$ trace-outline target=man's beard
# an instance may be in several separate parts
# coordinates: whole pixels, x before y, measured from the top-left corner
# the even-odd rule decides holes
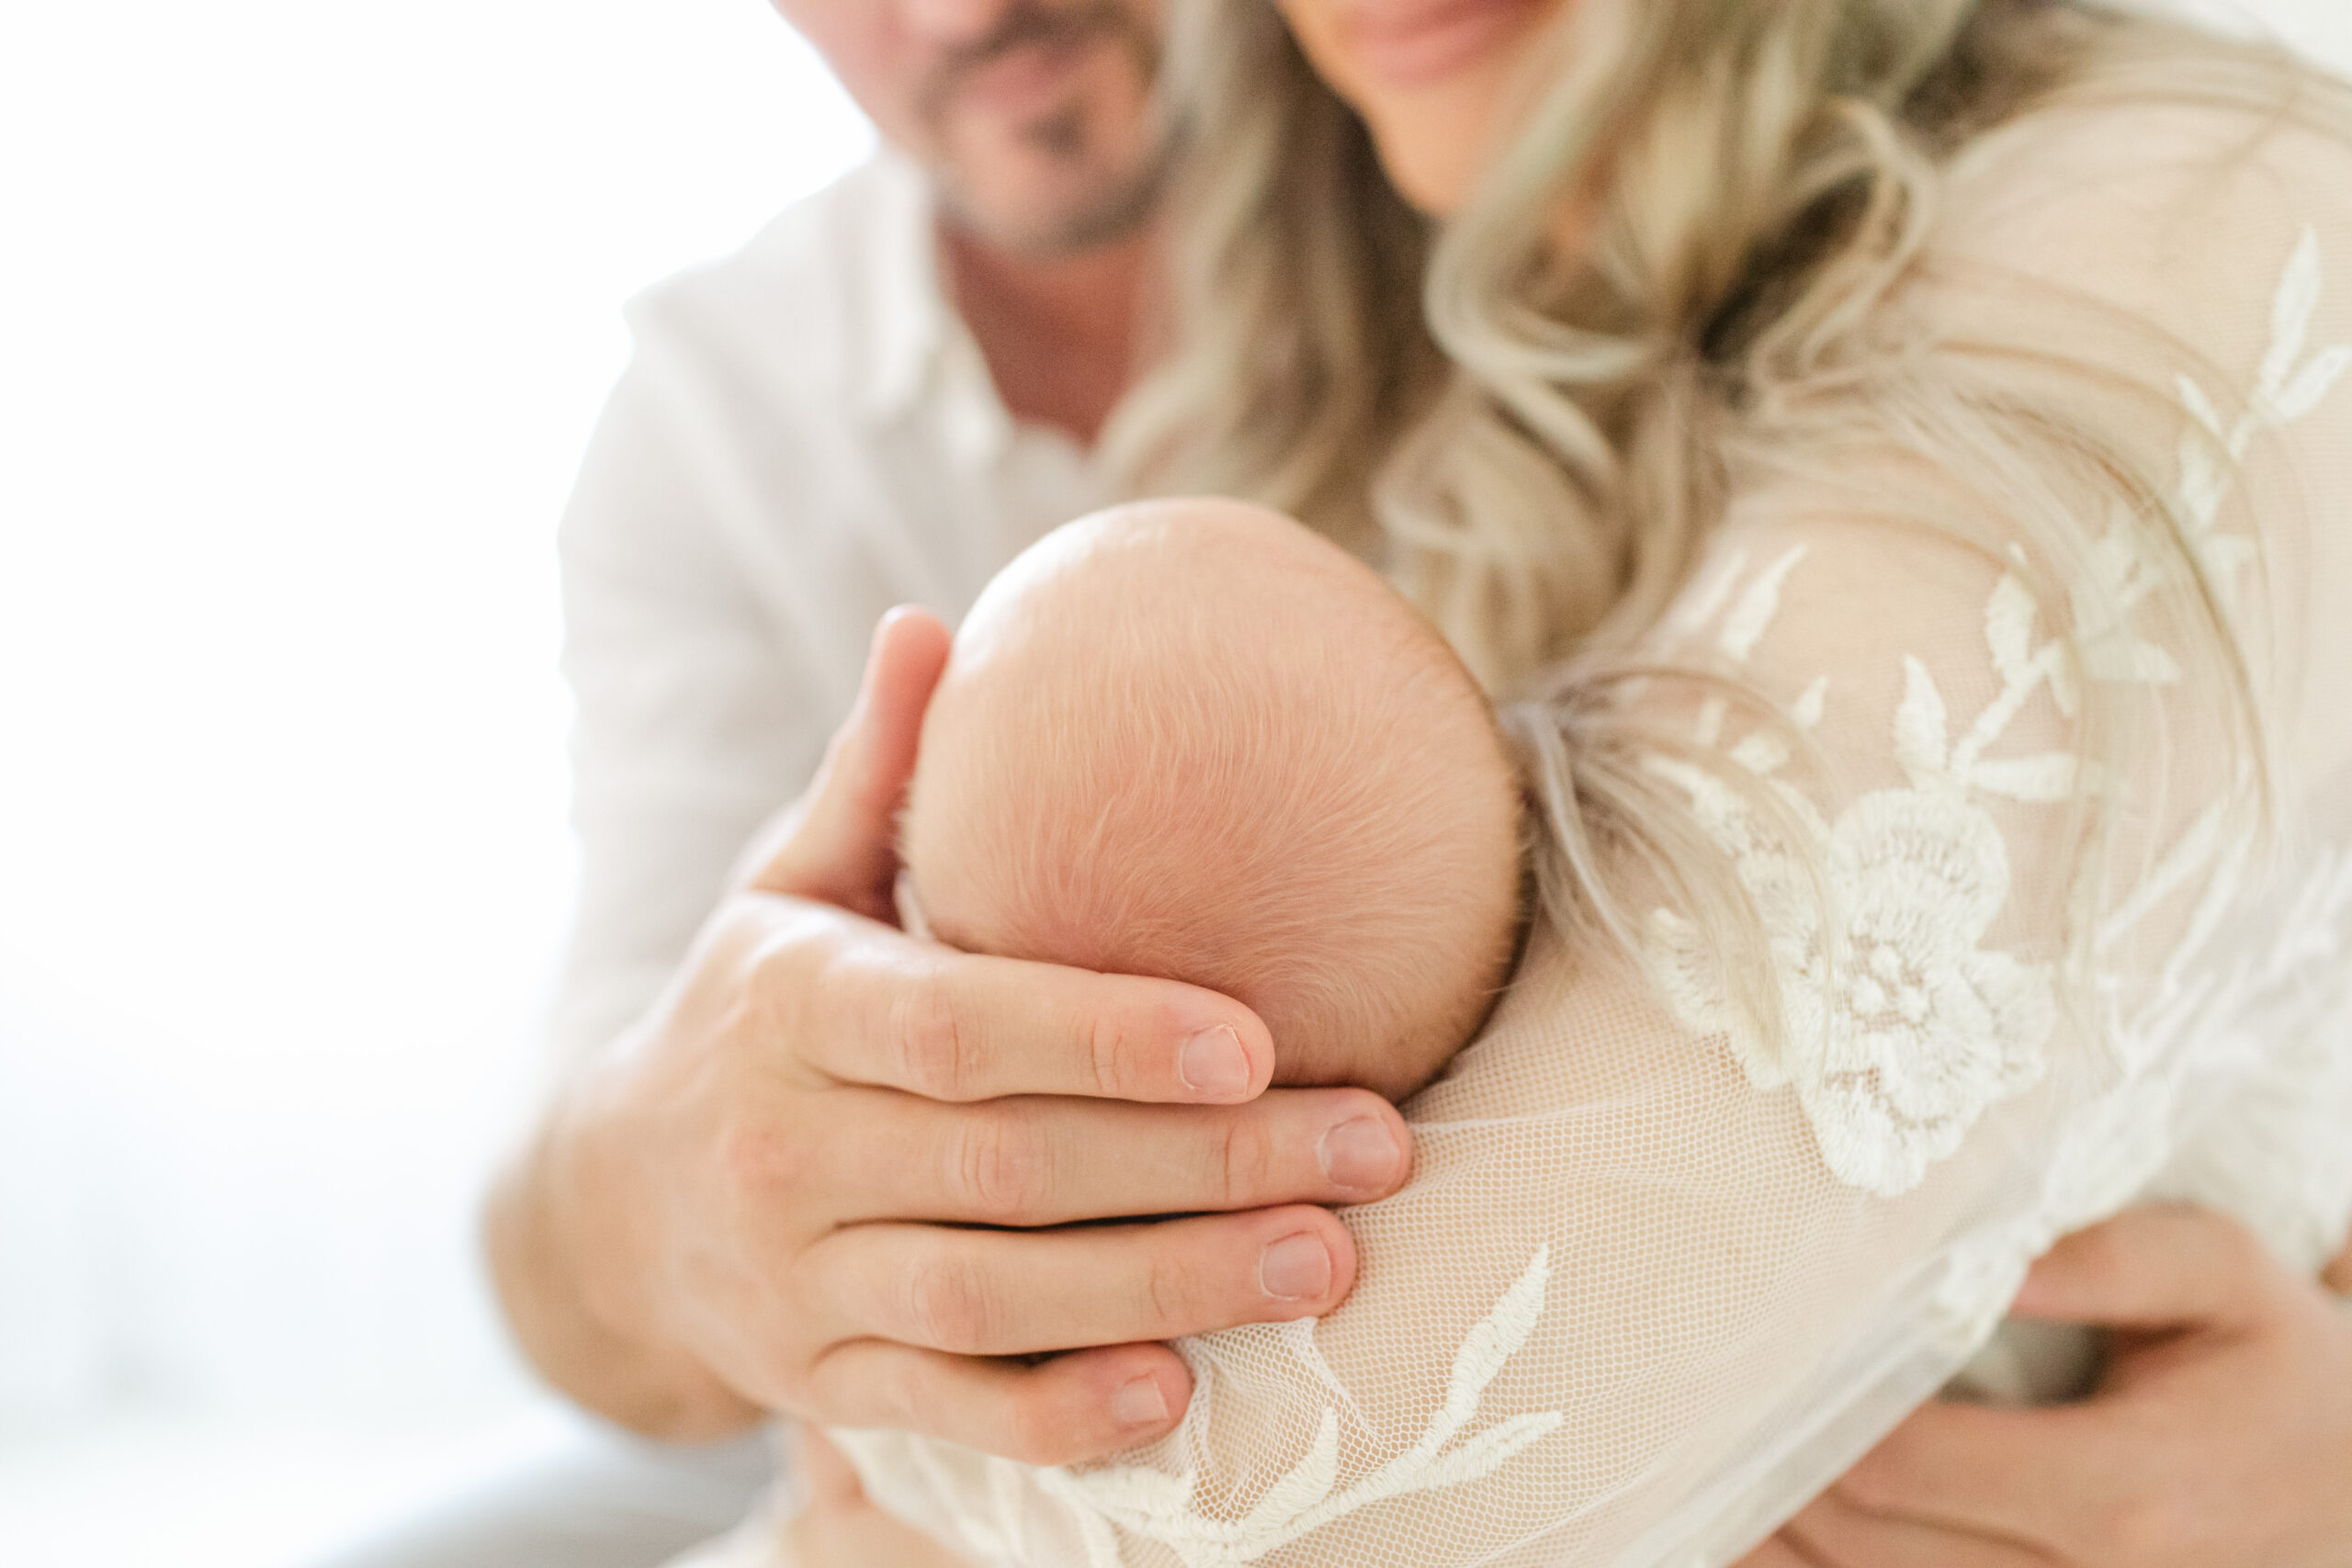
[[[967,79],[1014,52],[1030,48],[1079,51],[1108,43],[1125,51],[1147,96],[1156,81],[1159,64],[1159,39],[1117,0],[1085,0],[1058,6],[1046,0],[1022,0],[988,36],[954,52],[936,66],[919,92],[918,108],[942,150],[953,146],[949,119]],[[1158,128],[1158,109],[1148,107],[1141,111],[1152,122],[1134,132],[1150,142],[1127,166],[1107,169],[1097,188],[1089,190],[1045,226],[1026,233],[1005,234],[1003,222],[971,198],[950,158],[939,172],[944,203],[963,226],[1026,252],[1047,254],[1076,253],[1125,237],[1138,228],[1156,206],[1170,164],[1170,138]],[[1021,130],[1021,137],[1040,157],[1071,165],[1083,164],[1101,137],[1092,105],[1073,101]]]

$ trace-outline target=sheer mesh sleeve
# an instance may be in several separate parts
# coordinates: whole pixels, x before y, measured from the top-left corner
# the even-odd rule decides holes
[[[2346,1142],[2346,755],[2350,616],[2311,613],[2351,590],[2352,158],[2314,134],[2253,130],[2221,111],[2149,109],[2050,118],[1979,150],[1922,277],[1897,300],[1930,372],[1987,396],[2073,384],[2114,450],[2162,474],[2203,585],[2187,593],[2122,486],[2105,494],[2076,468],[2036,475],[2083,525],[2069,559],[2006,523],[1965,451],[1928,463],[1898,430],[1744,469],[1716,549],[1658,634],[1661,660],[1746,682],[1781,711],[1771,722],[1703,682],[1662,675],[1626,698],[1665,736],[1655,768],[1762,911],[1785,1027],[1747,1027],[1689,921],[1653,900],[1633,956],[1540,934],[1489,1029],[1410,1107],[1419,1166],[1405,1193],[1345,1215],[1362,1248],[1361,1284],[1330,1318],[1188,1341],[1199,1392],[1175,1437],[1106,1466],[1039,1471],[889,1433],[844,1434],[874,1495],[986,1564],[1722,1564],[1821,1489],[1982,1345],[2041,1247],[2152,1189],[2259,1057],[2278,1064],[2333,1136],[2306,1148],[2282,1201],[2318,1233],[2352,1205]],[[2137,719],[2105,738],[2112,775],[2083,777],[2093,686],[2135,693]],[[2238,629],[2245,666],[2197,653],[2190,621],[2200,604]],[[2277,764],[2269,775],[2225,716],[2249,690]],[[2106,799],[2097,878],[2085,877],[2086,796]],[[2248,807],[2267,787],[2278,807],[2267,840]]]

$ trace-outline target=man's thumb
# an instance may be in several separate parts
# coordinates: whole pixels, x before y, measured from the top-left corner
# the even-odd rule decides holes
[[[831,741],[817,775],[803,797],[763,831],[745,857],[746,885],[756,890],[816,899],[887,919],[896,870],[895,823],[915,765],[923,715],[946,663],[952,638],[942,622],[926,611],[903,606],[888,613],[877,626],[858,700]]]

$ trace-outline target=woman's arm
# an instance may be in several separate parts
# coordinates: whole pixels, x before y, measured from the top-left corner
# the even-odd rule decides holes
[[[2086,1405],[2007,1412],[1937,1402],[1912,1416],[1840,1483],[1738,1565],[1742,1568],[2073,1568],[2123,1562],[2150,1568],[2330,1568],[2352,1541],[2352,1497],[2341,1482],[2352,1470],[2352,1310],[2317,1294],[2228,1220],[2192,1210],[2141,1210],[2068,1239],[2036,1265],[2013,1308],[2116,1333],[2099,1393]],[[794,1563],[816,1568],[968,1568],[950,1551],[874,1505],[846,1461],[820,1433],[801,1432],[795,1472],[804,1506],[786,1529]],[[2330,1273],[2352,1286],[2350,1246]]]
[[[2305,705],[2290,671],[2347,668],[2352,629],[2303,617],[2300,594],[2352,596],[2343,497],[2352,411],[2339,393],[2352,344],[2352,157],[2292,137],[2274,157],[2237,120],[2154,116],[2011,146],[2012,169],[1901,300],[1927,342],[1916,368],[1975,408],[2064,388],[2133,460],[2169,473],[2191,542],[2255,649],[2252,679],[2288,757],[2283,824],[2329,850],[2269,863],[2219,806],[2249,798],[2222,713],[2230,676],[2196,657],[2125,495],[2091,462],[2029,472],[2080,522],[2079,559],[2040,558],[1965,461],[1924,462],[1897,402],[1879,442],[1864,418],[1833,451],[1784,446],[1745,479],[1713,562],[1670,615],[1659,659],[1735,673],[1792,717],[1798,736],[1668,674],[1623,699],[1661,745],[1654,778],[1756,899],[1773,943],[1782,1030],[1745,1027],[1711,954],[1631,853],[1601,868],[1635,908],[1639,955],[1542,936],[1487,1033],[1412,1106],[1418,1176],[1406,1192],[1347,1214],[1364,1268],[1356,1295],[1319,1324],[1215,1335],[1184,1347],[1200,1388],[1181,1430],[1120,1467],[1031,1471],[874,1431],[842,1437],[873,1496],[986,1562],[1101,1564],[1719,1563],[1735,1559],[1935,1393],[2001,1317],[2034,1255],[2144,1187],[2230,1072],[2231,1026],[2272,998],[2323,997],[2352,917],[2336,859],[2349,834],[2312,762],[2346,750],[2342,709]],[[2128,690],[2150,722],[2116,777],[2079,775],[2089,682]],[[2083,886],[2079,786],[2116,785],[2106,885]],[[2185,363],[2120,322],[2154,320],[2190,344]],[[2093,368],[2073,380],[2051,360],[2053,323]],[[2086,947],[2088,987],[2064,983]]]

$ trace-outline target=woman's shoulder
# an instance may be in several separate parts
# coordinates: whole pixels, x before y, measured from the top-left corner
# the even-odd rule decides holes
[[[2224,352],[2247,326],[2266,324],[2270,288],[2296,247],[2312,243],[2352,301],[2352,86],[2287,61],[2252,58],[2143,67],[2128,81],[2091,82],[1971,141],[1951,160],[1929,258],[1949,273],[1989,270],[2052,284],[2078,299],[2143,314],[2198,351]]]

